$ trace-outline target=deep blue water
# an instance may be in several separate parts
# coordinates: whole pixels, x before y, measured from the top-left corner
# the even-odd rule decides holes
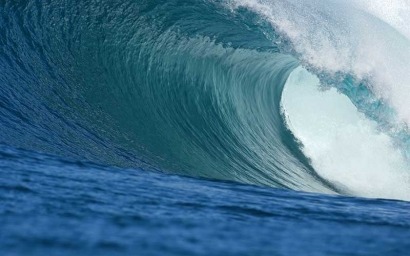
[[[409,136],[402,105],[396,103],[399,88],[390,85],[390,77],[401,79],[399,84],[406,84],[406,71],[397,77],[395,71],[407,70],[406,54],[410,44],[405,33],[371,12],[353,5],[358,1],[242,0],[141,0],[87,1],[37,0],[17,1],[0,1],[0,255],[408,255],[410,250],[410,185]],[[360,25],[380,28],[394,49],[387,48],[370,55],[378,57],[381,51],[390,63],[395,60],[402,65],[393,70],[373,68],[364,75],[359,72],[378,62],[355,48],[364,44],[356,32],[377,42],[379,30],[357,29]],[[386,92],[380,89],[380,81],[386,84]],[[345,68],[346,57],[353,68]],[[404,51],[395,55],[396,46]]]
[[[67,162],[53,157],[2,147],[0,167],[2,171],[0,182],[1,198],[0,216],[1,221],[0,246],[3,255],[218,255],[407,255],[410,245],[410,218],[409,214],[410,206],[409,202],[330,196],[252,186],[228,182],[205,180],[155,173],[148,170],[110,168],[84,163]]]

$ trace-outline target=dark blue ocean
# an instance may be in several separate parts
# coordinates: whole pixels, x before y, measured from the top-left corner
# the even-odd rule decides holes
[[[160,174],[149,170],[109,168],[86,163],[71,162],[31,152],[2,147],[1,162],[1,215],[0,250],[3,255],[201,255],[407,255],[409,251],[410,223],[410,203],[401,201],[321,195],[226,182]]]
[[[28,0],[24,1],[0,0],[0,255],[409,255],[410,251],[410,108],[410,31],[408,27],[410,5],[409,1],[313,0],[120,0],[104,1]]]

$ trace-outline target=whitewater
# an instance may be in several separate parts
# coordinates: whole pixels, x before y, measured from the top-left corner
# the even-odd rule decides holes
[[[207,0],[21,1],[0,1],[0,210],[0,252],[5,255],[88,255],[92,253],[111,255],[302,255],[405,255],[409,249],[410,205],[410,6],[409,0]]]

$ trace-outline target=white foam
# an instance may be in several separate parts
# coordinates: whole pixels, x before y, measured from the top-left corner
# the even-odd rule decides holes
[[[410,40],[410,4],[410,0],[353,0],[345,0],[357,8],[369,13],[379,18],[387,23],[404,35]]]
[[[303,68],[298,68],[291,73],[283,92],[282,105],[287,121],[288,126],[303,145],[303,151],[312,161],[313,166],[319,175],[331,181],[342,185],[358,196],[401,199],[410,200],[410,173],[407,164],[400,151],[396,149],[390,137],[378,131],[376,123],[366,118],[362,113],[358,112],[356,108],[346,96],[337,92],[335,88],[325,91],[319,89],[319,79]]]
[[[271,22],[273,26],[292,42],[294,50],[299,54],[302,61],[318,69],[331,73],[341,72],[351,74],[360,79],[365,79],[369,81],[376,96],[382,98],[396,110],[398,122],[403,122],[410,126],[410,28],[410,0],[371,0],[346,0],[342,1],[332,0],[232,0],[233,8],[243,6],[257,12]]]

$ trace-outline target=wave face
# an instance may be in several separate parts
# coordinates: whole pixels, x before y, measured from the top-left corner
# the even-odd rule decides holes
[[[60,156],[65,158],[127,168],[142,167],[170,173],[308,191],[375,197],[409,199],[409,165],[410,139],[407,129],[410,119],[408,100],[410,96],[410,35],[406,21],[410,12],[398,12],[410,8],[406,0],[387,5],[392,14],[396,9],[397,19],[392,18],[378,8],[379,0],[369,5],[362,1],[263,1],[255,0],[221,1],[200,0],[196,1],[169,0],[131,1],[33,1],[3,1],[0,5],[0,85],[0,142],[11,146]]]

